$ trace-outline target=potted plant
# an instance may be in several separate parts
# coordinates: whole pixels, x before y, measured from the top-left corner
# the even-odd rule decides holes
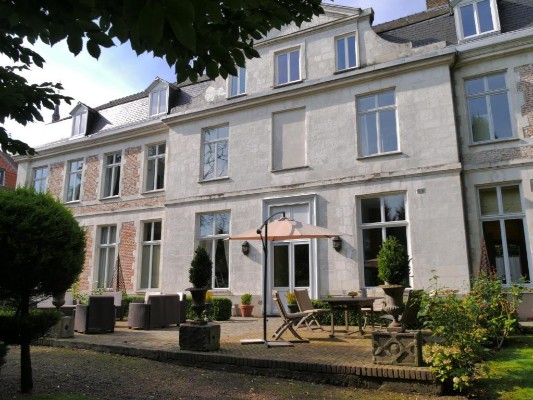
[[[241,296],[241,303],[239,307],[241,312],[241,316],[244,317],[251,317],[254,306],[252,305],[251,304],[252,298],[252,294],[248,293],[246,293]]]
[[[398,318],[401,314],[403,310],[403,293],[409,278],[409,264],[410,260],[405,248],[401,242],[394,236],[389,236],[383,243],[377,256],[378,264],[378,276],[385,284],[379,286],[384,290],[385,296],[385,306],[383,310],[394,317],[389,327],[396,329],[401,327]]]
[[[289,312],[291,313],[295,313],[300,311],[297,302],[296,297],[294,292],[288,292],[286,293],[287,307]]]
[[[206,293],[210,286],[212,274],[212,262],[206,250],[199,246],[196,250],[189,269],[189,280],[194,287],[186,289],[191,292],[192,302],[192,308],[196,316],[193,323],[200,324],[205,324],[202,314],[205,309],[205,301]]]

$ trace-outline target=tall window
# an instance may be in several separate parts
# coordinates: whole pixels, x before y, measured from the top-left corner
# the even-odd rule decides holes
[[[300,81],[300,49],[296,49],[285,52],[276,54],[276,85],[280,85],[292,82]]]
[[[83,160],[77,160],[75,161],[70,161],[68,165],[68,173],[67,196],[67,202],[76,201],[80,200],[81,185],[83,164]]]
[[[377,257],[380,247],[385,239],[389,236],[394,236],[407,248],[407,226],[405,202],[405,194],[396,194],[379,197],[360,198],[360,227],[362,235],[362,241],[364,268],[364,286],[371,287],[377,286],[384,283],[378,278],[377,263]]]
[[[364,96],[357,98],[358,116],[358,127],[359,135],[358,139],[359,145],[359,156],[366,156],[396,151],[398,150],[398,143],[396,117],[395,92],[392,90],[385,92]]]
[[[522,276],[530,282],[530,274],[528,264],[524,225],[524,216],[519,185],[502,185],[479,189],[479,197],[481,220],[484,240],[488,251],[490,263],[503,283],[517,282]]]
[[[164,143],[162,144],[152,145],[147,147],[147,168],[146,187],[146,191],[150,191],[162,189],[164,188],[165,160],[166,145]]]
[[[47,181],[48,173],[48,167],[44,166],[45,167],[34,168],[33,173],[33,188],[34,188],[36,192],[45,192],[46,190]]]
[[[167,112],[167,107],[168,89],[165,87],[154,91],[150,93],[150,116],[161,114]]]
[[[242,67],[237,67],[238,76],[230,76],[230,81],[229,85],[230,97],[241,95],[246,93],[246,68]]]
[[[337,63],[336,67],[337,71],[340,71],[356,67],[356,39],[355,34],[348,34],[350,35],[343,36],[336,39],[336,49]]]
[[[279,170],[306,166],[306,142],[305,119],[305,109],[296,109],[273,114],[272,163],[272,170]]]
[[[97,288],[110,289],[112,286],[112,281],[115,263],[116,241],[116,226],[104,226],[100,228],[100,238],[98,248],[99,248],[98,252],[99,256],[98,269]]]
[[[121,169],[121,153],[113,153],[105,156],[105,168],[104,191],[104,197],[118,196],[119,194],[120,181]]]
[[[219,127],[204,129],[203,134],[203,179],[206,180],[229,176],[228,175],[228,158],[229,136],[229,126],[223,126]]]
[[[473,142],[479,142],[509,138],[513,136],[513,132],[506,85],[504,73],[495,74],[468,80],[465,82],[467,98],[469,118]]]
[[[150,222],[145,222],[143,225],[141,274],[141,280],[140,285],[141,289],[145,289],[158,288],[160,283],[159,281],[160,273],[160,257],[161,237],[162,225],[161,221],[154,221]]]
[[[471,37],[494,31],[499,30],[499,25],[497,13],[497,6],[495,1],[491,0],[477,0],[459,7],[460,26],[461,30],[460,35],[463,38]]]
[[[229,288],[229,256],[228,258],[229,245],[228,240],[223,240],[229,236],[230,213],[223,213],[203,214],[199,215],[199,245],[205,249],[210,256],[213,263],[212,288]]]
[[[6,184],[6,170],[1,168],[0,169],[0,186],[5,186]]]
[[[87,120],[88,114],[87,110],[82,110],[82,111],[74,115],[73,116],[72,136],[81,135],[81,134],[85,134],[87,126]]]

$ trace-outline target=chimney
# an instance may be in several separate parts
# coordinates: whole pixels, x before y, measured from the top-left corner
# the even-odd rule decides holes
[[[52,123],[55,122],[59,121],[60,117],[59,110],[59,104],[56,104],[52,117]]]
[[[426,0],[427,11],[428,10],[429,10],[443,6],[450,4],[448,0]]]

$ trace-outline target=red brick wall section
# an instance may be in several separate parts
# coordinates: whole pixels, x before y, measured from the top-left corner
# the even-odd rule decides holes
[[[140,166],[140,162],[141,146],[126,149],[125,153],[124,172],[122,180],[122,188],[121,195],[126,196],[137,194],[141,192],[140,182],[141,180]]]
[[[83,183],[83,201],[97,200],[100,171],[99,172],[100,167],[99,160],[97,154],[92,156],[88,156],[85,160],[85,167]]]
[[[445,5],[448,5],[450,1],[446,0],[426,0],[426,5],[428,10]]]
[[[119,237],[120,237],[119,250],[122,271],[127,292],[130,293],[135,291],[134,276],[134,266],[137,250],[137,243],[136,238],[137,234],[134,222],[124,222],[120,228],[120,232]]]
[[[93,254],[94,246],[94,238],[95,226],[84,226],[85,231],[86,241],[86,248],[85,259],[83,269],[79,277],[79,290],[86,293],[90,291],[91,287],[90,282],[91,270],[94,260]]]
[[[64,181],[65,166],[65,162],[61,162],[50,165],[49,174],[47,184],[48,182],[48,189],[49,193],[59,199],[60,199],[61,194]]]
[[[5,170],[5,180],[3,183],[3,188],[9,188],[13,189],[16,187],[17,173],[17,169],[13,167],[13,163],[6,160],[3,155],[0,155],[0,170]]]
[[[524,97],[524,103],[521,110],[523,116],[527,117],[529,125],[525,127],[523,131],[524,137],[529,138],[533,137],[533,64],[520,66],[515,68],[515,71],[519,73],[520,80],[518,86],[518,91],[522,92]]]

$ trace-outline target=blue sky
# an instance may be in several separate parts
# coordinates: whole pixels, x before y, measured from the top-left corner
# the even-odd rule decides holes
[[[45,81],[60,82],[65,86],[63,93],[76,99],[72,105],[62,104],[60,111],[61,117],[66,117],[79,100],[93,108],[111,100],[123,97],[146,89],[156,76],[172,82],[176,80],[173,70],[161,59],[145,54],[138,57],[131,49],[128,43],[108,49],[104,49],[98,61],[94,59],[84,52],[75,57],[69,52],[65,40],[52,47],[37,43],[35,49],[46,61],[44,69],[35,68],[25,75],[30,83],[41,83]],[[426,4],[425,0],[335,0],[335,4],[365,9],[370,7],[374,9],[374,25],[425,10]],[[38,134],[44,124],[36,123],[24,127],[9,120],[5,125],[14,138],[25,141],[33,147],[52,141],[50,137]],[[50,122],[52,111],[42,110],[45,123]],[[5,59],[0,58],[0,63],[6,63]],[[328,4],[328,0],[323,3]]]

